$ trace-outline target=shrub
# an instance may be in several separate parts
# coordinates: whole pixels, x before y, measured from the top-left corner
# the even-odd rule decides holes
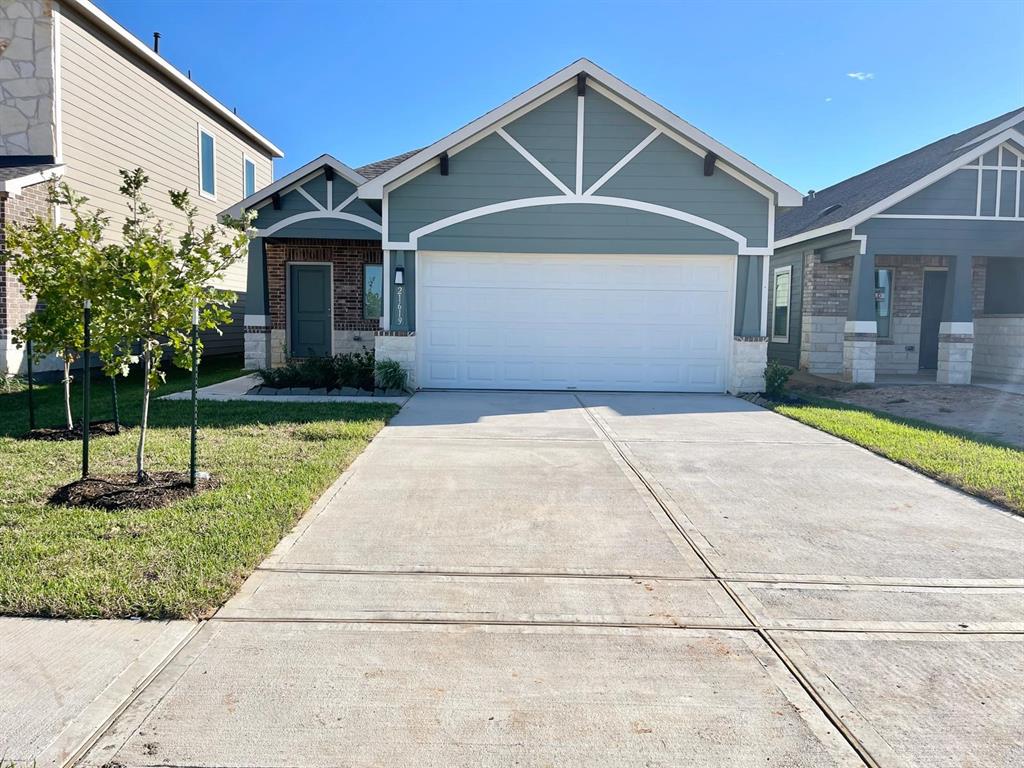
[[[23,391],[28,388],[25,380],[18,376],[9,374],[0,374],[0,394],[10,394]]]
[[[315,357],[298,360],[291,360],[282,367],[257,369],[255,373],[266,386],[275,388],[300,387],[335,389],[346,387],[368,390],[374,389],[374,355],[372,351],[336,355],[332,357]]]
[[[333,366],[338,387],[353,387],[359,389],[372,390],[374,386],[374,375],[375,359],[373,351],[365,351],[338,355],[333,358]]]
[[[407,373],[398,361],[390,359],[384,359],[377,362],[375,371],[377,384],[382,388],[388,390],[400,390],[404,391],[407,389],[408,379]]]
[[[794,370],[772,359],[768,364],[764,372],[765,378],[765,393],[769,398],[777,400],[782,398],[787,383]]]

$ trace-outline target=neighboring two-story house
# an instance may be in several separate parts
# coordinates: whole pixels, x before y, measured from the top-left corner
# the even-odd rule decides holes
[[[183,224],[183,216],[169,205],[167,189],[189,189],[199,212],[199,224],[214,223],[219,211],[272,182],[272,161],[283,153],[257,131],[91,3],[84,0],[20,0],[0,4],[0,223],[24,221],[34,215],[59,215],[45,203],[48,180],[59,176],[110,216],[109,236],[119,235],[125,213],[118,170],[142,167],[150,178],[150,202],[156,215],[173,226]],[[24,355],[11,341],[11,332],[32,309],[0,258],[0,373],[16,371],[23,367]],[[237,319],[222,337],[211,337],[207,346],[211,354],[242,351],[242,321],[247,265],[243,259],[228,275],[222,287],[239,292]]]

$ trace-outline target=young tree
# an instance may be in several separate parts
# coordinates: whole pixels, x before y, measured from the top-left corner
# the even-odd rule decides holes
[[[20,348],[31,338],[35,363],[51,353],[62,359],[65,414],[67,430],[73,429],[71,402],[71,367],[79,355],[84,342],[83,305],[86,298],[94,302],[104,283],[102,234],[108,220],[100,209],[85,213],[86,198],[77,194],[65,183],[51,185],[48,195],[50,204],[64,207],[71,221],[59,224],[40,216],[25,225],[9,224],[6,229],[7,269],[20,283],[27,298],[36,300],[36,311],[15,330],[12,338]],[[102,307],[97,306],[94,313],[95,325],[94,336],[101,336],[104,319]]]
[[[161,367],[164,351],[171,350],[176,365],[188,369],[193,308],[198,306],[200,330],[212,330],[231,321],[230,307],[237,297],[233,292],[212,287],[247,251],[249,237],[246,230],[252,215],[242,220],[224,220],[223,224],[197,229],[195,218],[197,212],[186,191],[169,191],[171,204],[185,215],[185,232],[176,239],[170,237],[164,223],[156,219],[143,197],[148,178],[140,168],[132,171],[120,171],[123,181],[120,191],[127,199],[129,215],[124,227],[121,245],[110,250],[109,257],[116,277],[108,283],[104,303],[110,308],[112,325],[122,333],[120,344],[114,334],[105,334],[101,354],[108,373],[123,372],[141,356],[143,371],[143,399],[136,459],[136,473],[139,484],[147,481],[145,454],[151,392],[165,379]],[[142,353],[135,356],[123,342],[125,338],[139,341]]]

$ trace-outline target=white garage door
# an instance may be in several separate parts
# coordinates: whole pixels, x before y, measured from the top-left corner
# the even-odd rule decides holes
[[[436,253],[422,252],[417,279],[419,384],[426,388],[551,389],[722,392],[726,387],[730,341],[732,336],[735,257],[611,256]]]

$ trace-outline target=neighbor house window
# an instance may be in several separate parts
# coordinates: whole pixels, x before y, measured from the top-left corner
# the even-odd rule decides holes
[[[789,342],[789,329],[791,286],[792,266],[779,268],[774,271],[772,341]]]
[[[256,171],[254,162],[247,157],[243,157],[243,197],[248,197],[254,194],[256,190],[256,184],[255,175]]]
[[[893,269],[876,269],[875,274],[875,311],[877,326],[877,337],[882,338],[890,338],[891,332],[892,298]]]
[[[383,266],[379,264],[366,264],[364,268],[364,285],[363,289],[364,309],[364,319],[380,319],[383,315],[383,293],[382,289],[383,279]]]
[[[216,164],[215,153],[215,140],[213,135],[200,127],[199,132],[199,158],[200,194],[206,197],[215,198],[216,192],[215,168]]]

